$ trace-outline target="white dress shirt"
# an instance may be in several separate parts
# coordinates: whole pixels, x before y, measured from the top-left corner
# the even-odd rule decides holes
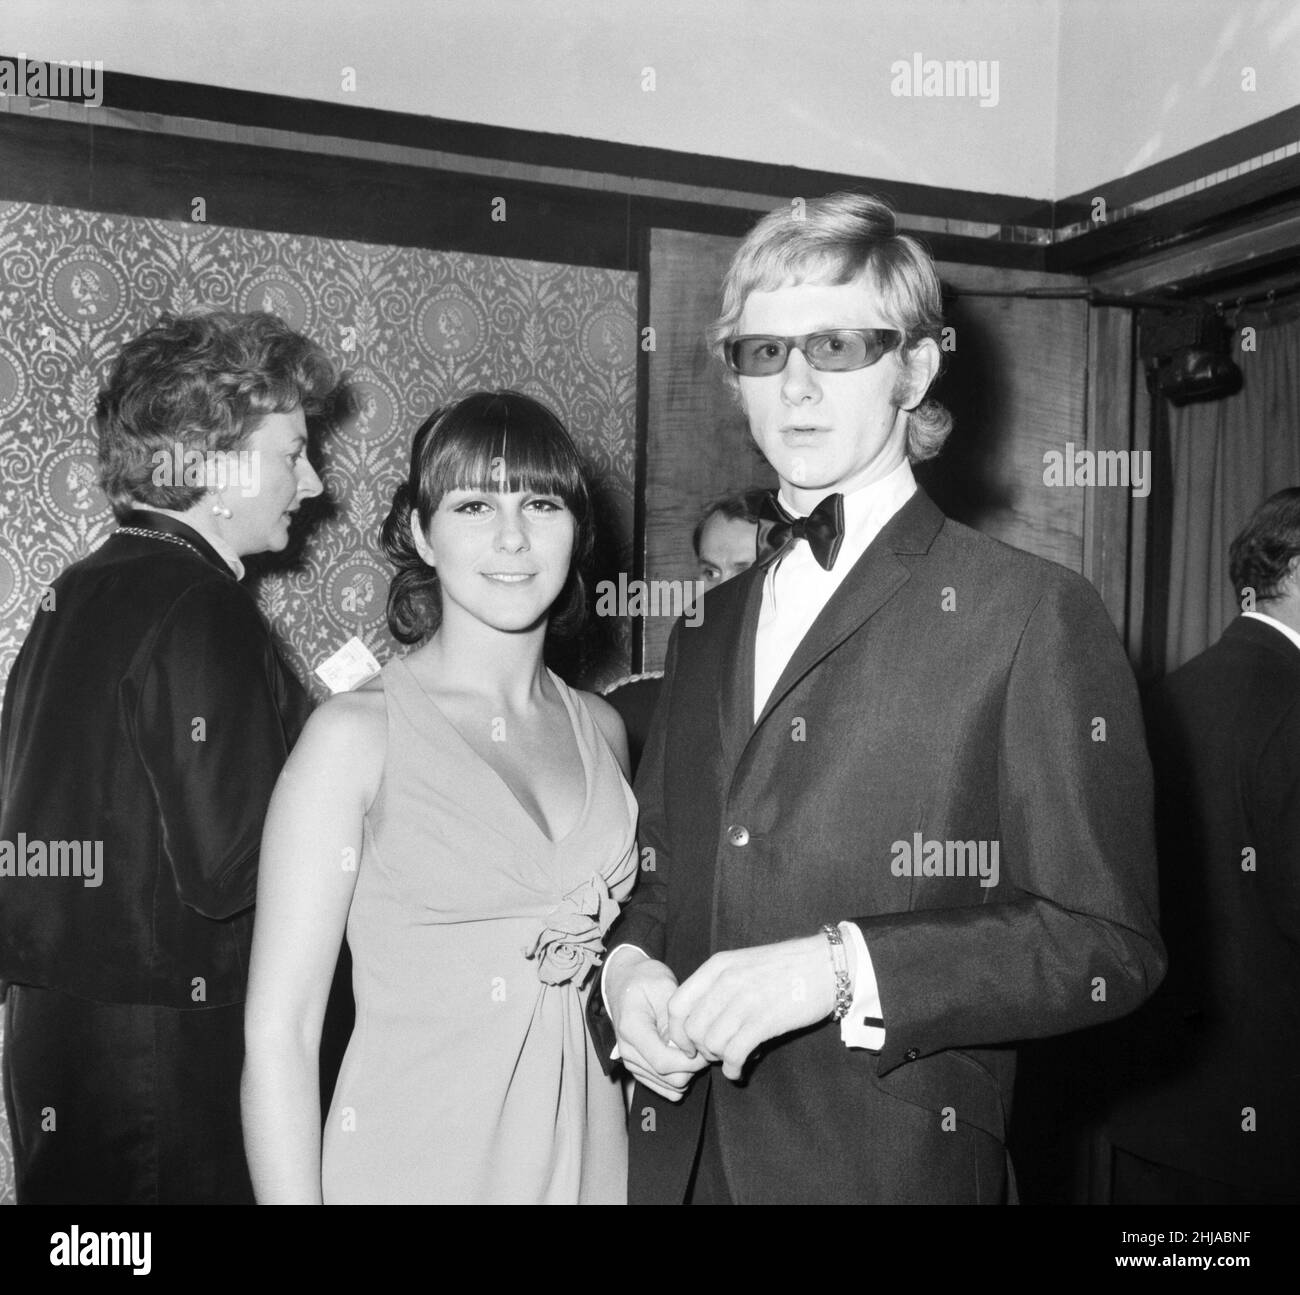
[[[1273,627],[1287,637],[1296,647],[1300,649],[1300,633],[1290,626],[1275,618],[1266,614],[1255,611],[1246,611],[1243,615],[1263,622]]]
[[[887,476],[843,495],[844,535],[833,567],[828,572],[817,562],[807,541],[797,541],[769,568],[765,580],[755,644],[754,717],[757,722],[779,678],[803,638],[856,562],[917,489],[909,463],[905,460]],[[853,1003],[840,1024],[843,1044],[877,1051],[884,1047],[885,1028],[864,1024],[864,1020],[882,1018],[878,985],[864,936],[857,924],[846,921],[839,924],[843,938],[857,951]],[[792,516],[807,515],[794,508],[782,490],[780,502]]]

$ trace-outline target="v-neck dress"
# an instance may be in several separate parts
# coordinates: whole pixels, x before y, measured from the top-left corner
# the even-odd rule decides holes
[[[386,761],[380,789],[365,821],[362,853],[346,931],[352,955],[356,1020],[324,1131],[322,1181],[325,1203],[623,1203],[626,1196],[626,1129],[621,1088],[604,1074],[584,1024],[585,998],[598,990],[601,939],[632,887],[637,869],[635,800],[610,749],[579,696],[551,674],[569,715],[585,774],[585,799],[579,820],[561,840],[550,840],[496,771],[460,736],[400,657],[382,670],[388,725]]]

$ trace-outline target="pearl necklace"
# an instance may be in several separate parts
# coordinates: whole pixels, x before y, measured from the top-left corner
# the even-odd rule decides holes
[[[131,526],[119,526],[113,533],[117,535],[128,535],[158,540],[182,546],[202,557],[202,553],[191,543],[183,538],[169,533]]]

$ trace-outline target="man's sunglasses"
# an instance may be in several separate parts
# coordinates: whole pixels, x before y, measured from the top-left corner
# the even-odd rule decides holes
[[[791,349],[800,350],[811,367],[816,370],[837,372],[857,370],[873,365],[902,342],[902,333],[894,329],[865,328],[861,329],[837,329],[791,337],[768,335],[746,335],[728,339],[723,350],[730,368],[743,377],[769,376],[784,371]]]

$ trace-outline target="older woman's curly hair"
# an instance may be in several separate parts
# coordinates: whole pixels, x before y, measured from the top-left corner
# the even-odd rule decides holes
[[[205,495],[207,486],[174,481],[173,474],[159,474],[157,465],[177,452],[227,452],[243,445],[266,415],[300,409],[311,419],[340,409],[343,390],[337,370],[321,347],[269,313],[214,312],[191,315],[164,314],[155,325],[126,344],[114,362],[96,403],[101,484],[119,520],[137,504],[185,512]]]
[[[895,211],[879,198],[847,192],[812,200],[797,199],[762,218],[739,248],[724,279],[722,312],[710,331],[711,350],[724,366],[728,386],[738,394],[738,380],[725,365],[724,344],[734,335],[748,295],[801,282],[841,286],[866,276],[877,291],[886,323],[904,334],[900,355],[905,365],[911,351],[921,339],[941,340],[943,326],[941,285],[930,254],[915,238],[898,232]],[[935,400],[925,399],[907,416],[907,454],[913,464],[937,456],[952,428],[952,415]]]

